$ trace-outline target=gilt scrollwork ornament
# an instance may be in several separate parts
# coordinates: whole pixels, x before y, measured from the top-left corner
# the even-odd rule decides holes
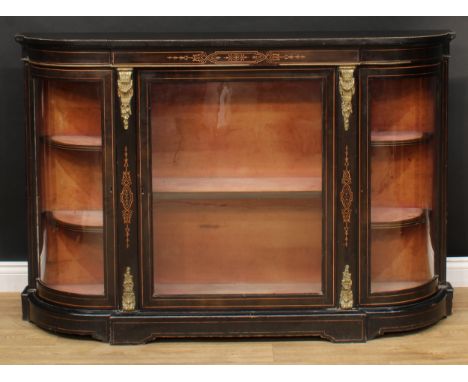
[[[352,281],[351,274],[349,271],[349,265],[346,265],[344,270],[342,279],[341,283],[340,302],[340,308],[345,310],[353,308],[353,302]]]
[[[350,227],[351,223],[352,208],[353,200],[354,196],[352,190],[352,179],[350,169],[349,155],[348,151],[348,147],[346,144],[345,149],[345,155],[344,164],[341,182],[342,186],[340,193],[341,209],[343,222],[344,232],[344,243],[345,247],[348,247]]]
[[[355,81],[354,76],[355,66],[343,66],[339,68],[339,89],[341,100],[341,108],[343,119],[345,132],[349,130],[350,122],[350,117],[352,113],[352,101],[355,91]]]
[[[118,96],[120,100],[120,109],[122,121],[125,130],[128,130],[129,126],[129,120],[132,113],[131,108],[131,100],[133,96],[133,90],[132,69],[118,69],[118,78],[117,82],[118,88]]]
[[[131,268],[127,266],[125,271],[123,283],[122,304],[122,311],[131,311],[135,310],[135,298],[134,287],[133,276],[131,272]]]
[[[129,169],[128,150],[127,145],[124,148],[124,157],[121,184],[122,187],[120,195],[120,200],[122,208],[122,217],[124,225],[125,235],[126,248],[130,248],[130,226],[132,218],[133,212],[132,208],[134,200],[134,196],[131,187],[132,184],[131,173]]]

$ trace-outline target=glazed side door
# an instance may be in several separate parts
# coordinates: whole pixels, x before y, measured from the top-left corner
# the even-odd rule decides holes
[[[360,70],[361,108],[361,134],[359,138],[361,150],[361,184],[362,188],[359,219],[361,224],[359,243],[361,275],[359,288],[361,305],[402,304],[436,293],[438,279],[445,274],[440,266],[441,258],[446,255],[443,246],[444,229],[443,202],[445,177],[444,148],[445,125],[442,119],[442,64],[436,63],[411,68],[405,67],[365,68]]]
[[[143,309],[227,309],[321,307],[331,307],[336,303],[332,269],[334,264],[333,239],[334,167],[334,103],[335,69],[231,69],[214,70],[140,70],[136,73],[139,91],[139,124],[138,139],[141,188],[139,214],[141,233],[139,265],[142,272],[140,291]]]
[[[111,126],[112,70],[78,70],[54,69],[29,66],[26,72],[28,78],[30,118],[27,134],[28,140],[28,177],[29,211],[31,224],[29,232],[30,244],[30,286],[36,287],[40,296],[45,299],[63,305],[74,307],[112,308],[116,304],[114,264],[115,260],[113,198],[112,190],[114,169],[113,146],[113,136]]]

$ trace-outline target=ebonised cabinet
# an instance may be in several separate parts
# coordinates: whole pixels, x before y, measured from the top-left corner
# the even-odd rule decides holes
[[[452,289],[445,276],[446,236],[447,89],[450,31],[392,33],[268,36],[182,36],[16,35],[23,49],[27,127],[29,234],[29,283],[23,295],[23,317],[50,331],[87,335],[116,344],[137,343],[172,337],[290,337],[319,336],[336,342],[363,341],[388,332],[409,330],[431,325],[451,313]]]

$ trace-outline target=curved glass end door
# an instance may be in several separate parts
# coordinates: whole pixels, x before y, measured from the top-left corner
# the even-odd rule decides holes
[[[147,95],[151,109],[148,125],[150,129],[152,181],[152,282],[153,298],[182,295],[323,294],[323,173],[325,89],[323,78],[314,76],[302,77],[273,75],[261,76],[211,72],[198,76],[180,76],[158,80],[156,73],[148,80]]]
[[[47,287],[57,291],[88,295],[104,295],[103,191],[102,108],[102,97],[103,91],[101,82],[50,78],[40,78],[35,80],[35,89],[38,99],[35,115],[38,135],[37,139],[39,191],[39,216],[40,220],[39,247],[39,280]]]
[[[438,209],[436,180],[438,164],[435,156],[439,118],[438,75],[434,74],[378,75],[368,77],[368,126],[370,138],[369,148],[370,192],[370,267],[371,293],[391,292],[418,287],[431,281],[435,277],[434,264],[434,255],[436,248],[435,210]]]

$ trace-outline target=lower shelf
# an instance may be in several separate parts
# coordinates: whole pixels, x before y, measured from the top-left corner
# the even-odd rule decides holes
[[[194,284],[161,284],[155,283],[154,288],[155,296],[192,294],[190,295],[229,294],[268,294],[272,295],[277,294],[317,294],[321,293],[321,283],[231,283]]]
[[[425,219],[425,210],[418,208],[406,208],[384,207],[371,207],[371,218],[372,228],[374,229],[395,228],[408,226],[423,223]]]
[[[320,192],[322,188],[322,179],[318,177],[216,177],[153,177],[152,183],[154,192]]]
[[[430,132],[412,131],[371,131],[371,146],[375,147],[388,146],[405,146],[419,144],[423,143],[427,141],[434,135]]]
[[[64,228],[71,230],[87,232],[102,232],[103,228],[103,210],[56,210],[48,213],[50,219],[54,221],[58,225]]]
[[[42,137],[44,142],[48,144],[53,147],[66,150],[79,151],[102,151],[102,140],[100,136],[62,135],[54,135],[56,136]]]
[[[101,296],[104,295],[104,284],[47,284],[46,286],[51,289],[58,291],[82,295],[97,295]]]
[[[415,288],[424,284],[427,283],[427,279],[423,281],[408,281],[386,282],[373,282],[372,285],[371,293],[379,293],[391,291],[398,291]]]

